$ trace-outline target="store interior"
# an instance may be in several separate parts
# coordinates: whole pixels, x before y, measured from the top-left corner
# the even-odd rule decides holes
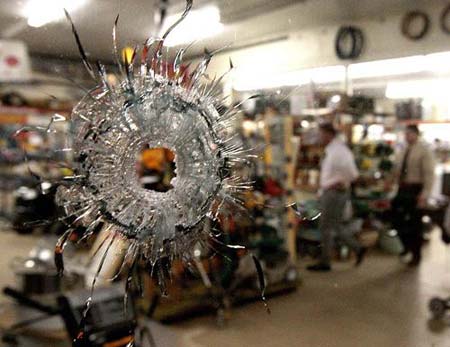
[[[172,347],[291,346],[332,347],[375,346],[450,346],[450,109],[450,3],[446,0],[193,0],[0,0],[0,289],[0,346]],[[358,174],[348,179],[347,155]],[[403,191],[421,190],[403,201]]]

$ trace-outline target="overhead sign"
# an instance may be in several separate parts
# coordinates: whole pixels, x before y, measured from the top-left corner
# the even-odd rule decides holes
[[[0,82],[7,82],[22,81],[30,79],[31,75],[31,69],[30,60],[26,46],[23,42],[19,41],[0,40]]]

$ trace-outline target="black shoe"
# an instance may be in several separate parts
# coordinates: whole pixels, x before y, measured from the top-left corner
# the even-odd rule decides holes
[[[320,263],[316,263],[318,264],[311,265],[307,267],[308,272],[309,271],[322,272],[327,272],[331,271],[331,266],[328,264]]]
[[[367,252],[367,248],[366,247],[362,247],[358,253],[357,252],[355,266],[356,267],[360,266],[364,259]]]
[[[409,251],[410,250],[404,249],[399,255],[399,257],[406,257],[404,256],[408,255]]]
[[[408,266],[411,267],[418,267],[420,265],[421,261],[421,257],[418,256],[414,256],[412,260],[407,263]]]

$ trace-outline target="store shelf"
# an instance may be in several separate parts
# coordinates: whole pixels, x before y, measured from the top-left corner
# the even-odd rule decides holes
[[[300,162],[296,164],[298,165],[297,169],[299,170],[303,169],[304,170],[314,169],[318,170],[320,169],[320,165],[318,164],[304,163]]]
[[[430,124],[450,124],[450,120],[426,120],[412,119],[410,120],[399,120],[400,125],[401,124],[408,125]]]
[[[311,193],[316,193],[319,189],[319,187],[318,186],[304,185],[296,185],[296,189],[297,189],[304,192]]]
[[[70,113],[72,109],[70,108],[55,109],[41,108],[23,106],[23,107],[4,106],[0,106],[0,115],[18,115],[16,116],[24,115],[30,115],[28,114],[39,115],[37,114],[45,115],[57,113],[65,113],[69,114]]]

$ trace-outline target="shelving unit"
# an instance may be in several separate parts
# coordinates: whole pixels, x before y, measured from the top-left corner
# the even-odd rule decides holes
[[[15,190],[22,186],[30,186],[36,183],[31,176],[24,158],[24,149],[26,149],[28,161],[29,165],[43,177],[54,177],[63,175],[59,169],[52,166],[48,161],[49,155],[49,151],[56,148],[63,148],[67,140],[63,135],[64,131],[53,133],[53,132],[45,134],[45,140],[41,133],[30,131],[20,134],[16,137],[12,136],[21,128],[27,126],[41,126],[46,127],[49,123],[52,116],[57,113],[66,117],[70,116],[70,109],[60,109],[56,110],[44,108],[24,107],[0,106],[0,131],[1,135],[0,146],[0,174],[2,183],[0,187],[2,198],[0,205],[0,215],[7,219],[11,219],[15,208],[13,195]],[[61,127],[66,125],[58,124],[54,124],[55,127]]]
[[[253,218],[262,218],[259,226],[254,226],[255,230],[263,229],[268,225],[276,232],[276,236],[287,251],[289,256],[290,263],[295,264],[296,258],[295,228],[296,218],[294,210],[286,207],[295,202],[294,185],[295,170],[298,153],[298,142],[293,130],[293,118],[290,116],[277,114],[274,110],[270,110],[255,120],[244,120],[245,127],[252,130],[246,132],[244,128],[244,136],[250,147],[259,148],[264,148],[261,159],[256,161],[253,176],[257,183],[254,192],[249,194],[250,200],[258,196],[260,200],[258,208],[259,212],[255,210],[249,213],[261,213]],[[251,237],[263,242],[269,236],[259,231]],[[251,200],[248,205],[254,205]]]
[[[280,183],[284,193],[280,196],[278,218],[285,219],[280,222],[280,229],[285,231],[285,236],[281,236],[286,239],[286,246],[289,252],[291,262],[295,264],[296,258],[296,247],[295,212],[291,208],[284,208],[294,202],[295,202],[294,193],[295,171],[298,148],[294,148],[293,139],[293,117],[276,115],[270,115],[265,127],[265,140],[266,144],[265,153],[265,158],[266,172],[267,176],[273,178]]]

